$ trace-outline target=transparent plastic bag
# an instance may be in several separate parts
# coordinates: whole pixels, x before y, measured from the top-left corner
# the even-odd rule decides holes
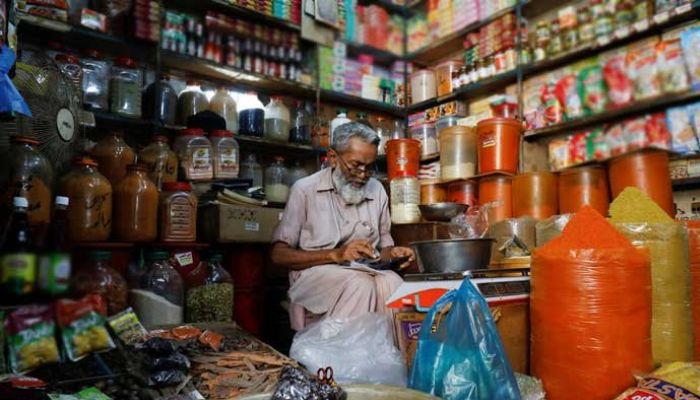
[[[560,215],[556,215],[536,223],[536,247],[541,247],[551,240],[561,235],[565,227],[574,214],[564,214]]]
[[[463,213],[453,218],[449,223],[448,230],[451,238],[456,239],[475,239],[484,237],[489,227],[488,213],[490,209],[501,205],[502,201],[493,201],[480,206],[474,206],[470,207]]]
[[[383,384],[406,387],[406,366],[400,353],[394,344],[392,325],[387,315],[375,313],[370,313],[357,317],[340,320],[326,318],[296,334],[290,350],[290,356],[302,364],[311,372],[330,366],[333,370],[334,379],[339,384],[367,383],[374,384]]]
[[[449,400],[520,400],[521,398],[514,374],[506,356],[500,337],[486,302],[469,280],[466,278],[458,290],[453,290],[442,296],[430,310],[423,323],[415,358],[409,381],[409,387]]]

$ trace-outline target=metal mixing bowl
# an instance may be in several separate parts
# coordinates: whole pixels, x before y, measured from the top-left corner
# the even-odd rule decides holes
[[[496,240],[488,238],[480,239],[452,239],[415,242],[411,244],[415,251],[418,264],[421,270],[425,273],[450,273],[461,272],[472,270],[487,269],[490,262],[493,244]]]
[[[424,218],[429,221],[449,221],[454,217],[465,211],[468,206],[463,204],[448,202],[439,203],[424,205],[419,205],[419,208],[423,217]]]

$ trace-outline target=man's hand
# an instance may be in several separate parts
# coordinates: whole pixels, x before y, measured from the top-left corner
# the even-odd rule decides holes
[[[414,252],[411,248],[405,247],[395,246],[397,247],[391,247],[389,251],[389,258],[392,259],[403,257],[410,257],[407,261],[400,265],[399,270],[403,270],[409,267],[411,263],[415,260],[415,256]]]
[[[332,254],[333,261],[338,264],[343,264],[365,258],[366,259],[372,259],[376,258],[376,251],[367,240],[352,240],[345,245],[334,250]]]

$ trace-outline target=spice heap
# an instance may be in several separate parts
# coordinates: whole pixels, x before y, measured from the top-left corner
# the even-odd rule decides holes
[[[542,379],[549,400],[570,399],[573,392],[581,398],[592,399],[611,398],[634,383],[633,372],[650,370],[652,365],[649,344],[651,320],[651,299],[649,263],[646,253],[637,249],[596,211],[585,205],[570,221],[561,235],[535,250],[531,273],[532,374]]]
[[[620,193],[611,204],[610,209],[611,221],[615,223],[636,223],[640,222],[653,223],[662,223],[673,222],[673,219],[644,193],[638,189],[633,187],[628,187]]]

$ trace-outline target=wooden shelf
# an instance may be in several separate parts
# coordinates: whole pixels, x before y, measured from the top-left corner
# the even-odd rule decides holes
[[[398,14],[403,16],[408,17],[414,14],[414,11],[411,6],[407,5],[394,4],[391,0],[359,0],[358,3],[365,5],[372,5],[372,4],[380,6],[387,10],[389,13]]]
[[[290,155],[298,157],[302,155],[317,154],[325,153],[326,149],[316,148],[311,145],[292,143],[276,142],[251,136],[237,135],[234,138],[243,150],[250,149],[263,150],[267,153],[281,153],[278,155]]]
[[[684,191],[689,190],[700,189],[700,177],[689,177],[691,178],[678,179],[672,180],[673,191]]]
[[[667,94],[644,100],[635,100],[630,105],[616,109],[610,110],[594,115],[573,120],[547,127],[524,132],[524,139],[528,141],[536,140],[546,137],[562,134],[571,134],[578,130],[621,120],[625,118],[663,110],[673,106],[691,102],[696,100],[700,100],[700,91],[689,91],[676,94]]]
[[[366,99],[356,96],[349,95],[342,93],[322,89],[320,92],[320,98],[322,102],[328,102],[355,108],[365,109],[397,118],[401,118],[405,117],[405,109],[401,107],[394,105],[373,100]]]
[[[200,0],[196,1],[186,0],[165,0],[163,2],[166,7],[174,7],[191,11],[197,11],[201,13],[201,10],[206,7],[206,9],[223,13],[240,19],[258,23],[265,25],[271,25],[296,31],[301,31],[301,27],[293,22],[260,12],[253,9],[233,4],[225,0]]]
[[[377,64],[386,65],[391,65],[393,62],[404,59],[402,56],[389,51],[380,49],[370,45],[368,45],[350,42],[345,42],[348,53],[352,58],[356,58],[358,55],[363,54],[370,55]]]

